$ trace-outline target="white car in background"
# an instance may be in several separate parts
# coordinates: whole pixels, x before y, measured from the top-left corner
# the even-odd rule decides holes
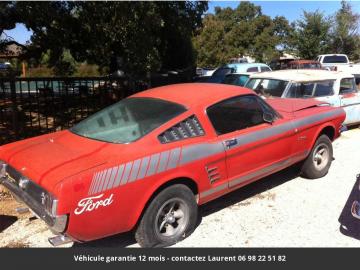
[[[266,98],[298,98],[302,99],[307,98],[313,98],[320,101],[323,101],[335,107],[343,107],[346,112],[346,118],[344,124],[348,126],[360,123],[360,93],[357,88],[354,75],[348,73],[323,70],[281,70],[279,71],[267,72],[252,74],[244,87],[252,89],[260,95]]]
[[[347,55],[343,54],[326,54],[322,55],[319,55],[316,59],[316,61],[320,62],[323,68],[326,68],[332,71],[338,71],[347,72],[354,75],[356,79],[356,80],[360,80],[360,64],[355,64],[349,61],[349,59]]]

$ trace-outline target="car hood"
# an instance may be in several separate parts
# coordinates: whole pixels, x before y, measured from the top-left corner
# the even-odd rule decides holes
[[[27,177],[42,186],[53,189],[56,184],[65,178],[76,174],[80,172],[100,165],[105,163],[101,156],[93,154],[98,152],[107,145],[107,143],[88,139],[74,134],[69,131],[60,131],[62,132],[53,133],[6,145],[0,148],[0,158]],[[74,161],[81,166],[75,166]]]
[[[310,108],[321,106],[329,105],[328,103],[321,101],[320,101],[313,99],[308,99],[280,98],[268,98],[270,99],[266,99],[267,103],[268,103],[278,111],[281,113],[281,112],[290,113]]]

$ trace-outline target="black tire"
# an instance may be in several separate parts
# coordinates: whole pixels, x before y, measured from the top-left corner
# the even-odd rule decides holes
[[[135,233],[135,238],[141,247],[163,247],[172,245],[182,240],[192,233],[196,226],[198,215],[198,207],[196,202],[194,193],[186,186],[181,184],[175,184],[163,190],[150,202],[141,219]]]
[[[311,179],[321,178],[327,174],[332,162],[333,158],[333,150],[331,141],[327,135],[321,135],[316,141],[312,150],[304,162],[301,167],[301,176]],[[323,154],[319,153],[324,150]]]

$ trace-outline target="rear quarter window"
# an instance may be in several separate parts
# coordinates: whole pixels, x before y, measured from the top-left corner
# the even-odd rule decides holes
[[[341,94],[352,93],[357,91],[357,88],[355,83],[355,79],[353,78],[345,78],[341,80],[340,85],[340,89],[339,93]]]
[[[261,72],[266,72],[271,71],[271,69],[267,67],[260,67]]]
[[[247,71],[248,72],[258,72],[258,67],[250,67],[252,68],[248,68]]]

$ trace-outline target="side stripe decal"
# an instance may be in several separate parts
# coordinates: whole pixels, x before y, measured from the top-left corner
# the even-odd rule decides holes
[[[223,190],[229,188],[227,187],[231,188],[239,184],[260,176],[277,170],[289,164],[307,156],[308,155],[310,151],[304,151],[302,152],[297,154],[293,156],[288,159],[282,160],[262,169],[257,171],[240,177],[232,180],[228,182],[215,187],[213,187],[205,191],[200,193],[200,198],[203,198],[211,195],[215,193]]]
[[[110,168],[94,173],[92,181],[88,192],[90,195],[101,192],[105,190],[115,188],[121,185],[143,179],[152,175],[176,168],[179,166],[217,154],[225,152],[225,146],[222,141],[215,143],[203,143],[181,147],[154,154]],[[343,113],[343,109],[339,109],[326,112],[279,125],[275,126],[271,126],[265,129],[246,134],[236,137],[238,143],[231,149],[255,142],[259,140],[278,135],[299,128],[316,123],[320,121]],[[235,185],[256,176],[248,176],[238,180],[230,185]],[[257,173],[261,174],[261,170]]]

